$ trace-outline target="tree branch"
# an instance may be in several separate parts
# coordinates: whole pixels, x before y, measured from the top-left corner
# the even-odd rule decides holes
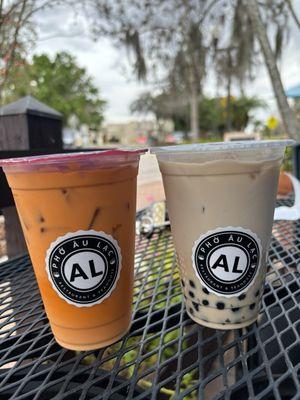
[[[22,0],[21,10],[20,11],[18,15],[18,19],[16,23],[12,41],[10,45],[10,49],[7,55],[8,56],[4,70],[3,78],[0,87],[0,102],[2,103],[3,98],[2,94],[3,92],[3,88],[4,88],[7,81],[10,69],[12,66],[15,59],[15,52],[18,40],[19,33],[22,26],[23,26],[22,21],[23,23],[23,16],[25,12],[28,0]]]
[[[299,29],[300,29],[300,20],[296,14],[296,13],[291,2],[291,0],[286,0],[286,3],[289,10],[295,22]]]
[[[217,3],[221,1],[219,0],[214,0],[208,5],[206,10],[204,10],[202,18],[200,19],[200,23],[204,23],[203,22],[207,16],[208,14]]]

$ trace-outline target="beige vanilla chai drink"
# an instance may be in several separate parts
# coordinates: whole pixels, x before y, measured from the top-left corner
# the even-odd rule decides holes
[[[213,328],[228,329],[244,327],[257,320],[267,267],[266,262],[271,234],[280,166],[287,141],[264,141],[262,142],[237,142],[184,146],[177,146],[155,149],[163,179],[172,231],[182,282],[182,286],[188,315],[198,323]]]
[[[13,193],[28,248],[48,318],[55,337],[58,343],[67,348],[77,350],[97,349],[115,342],[129,330],[131,322],[131,310],[133,287],[136,199],[136,181],[140,151],[128,151],[115,150],[103,152],[78,153],[11,160],[4,162],[4,170]]]

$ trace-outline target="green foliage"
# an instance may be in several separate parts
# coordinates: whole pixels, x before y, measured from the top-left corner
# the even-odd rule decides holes
[[[286,148],[286,150],[284,158],[282,165],[282,170],[288,172],[292,172],[293,166],[293,160],[292,158],[293,148],[290,146]]]
[[[103,121],[103,111],[105,103],[100,97],[99,92],[88,75],[85,69],[78,66],[75,57],[66,52],[59,52],[52,60],[45,54],[33,56],[32,62],[26,62],[15,69],[11,77],[7,95],[10,100],[14,100],[28,94],[31,94],[41,101],[61,112],[66,122],[70,116],[76,115],[80,124],[86,124],[92,129],[98,129]]]
[[[250,120],[250,112],[256,108],[263,107],[264,103],[258,99],[253,97],[253,98],[244,97],[238,98],[231,97],[229,107],[227,112],[227,98],[203,98],[199,103],[199,125],[202,132],[206,133],[221,134],[226,131],[227,113],[229,112],[231,120],[231,129],[237,131],[241,131],[245,129]]]
[[[250,119],[250,111],[256,108],[264,107],[264,103],[260,100],[254,97],[243,97],[239,98],[231,97],[229,107],[227,107],[227,98],[213,98],[203,97],[199,103],[199,125],[202,133],[212,133],[215,135],[220,135],[226,130],[227,114],[229,110],[231,121],[232,129],[239,131],[244,130]],[[136,113],[145,113],[150,112],[154,114],[157,119],[172,119],[174,123],[174,129],[182,131],[190,131],[189,116],[189,106],[180,94],[168,93],[164,92],[156,96],[153,96],[148,92],[143,94],[131,104],[131,112]]]

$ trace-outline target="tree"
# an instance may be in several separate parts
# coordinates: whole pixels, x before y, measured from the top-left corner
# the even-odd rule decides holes
[[[154,71],[158,76],[158,80],[165,91],[170,92],[171,87],[189,102],[191,126],[194,135],[199,134],[198,103],[202,96],[207,70],[213,69],[220,77],[225,77],[227,96],[227,127],[231,128],[230,104],[232,83],[235,78],[243,93],[243,85],[245,81],[253,76],[254,67],[258,64],[259,54],[256,48],[254,26],[246,7],[247,1],[243,0],[135,0],[91,0],[87,3],[92,4],[93,32],[97,35],[104,35],[110,37],[117,45],[126,47],[134,53],[133,64],[136,73],[139,78],[144,78],[147,73]],[[269,33],[275,36],[276,48],[279,55],[286,29],[282,22],[287,14],[286,0],[262,0],[264,18],[271,28]]]
[[[73,115],[76,115],[81,124],[86,124],[92,129],[98,129],[103,121],[103,113],[105,102],[100,97],[99,91],[94,85],[91,78],[87,74],[85,69],[78,66],[74,57],[65,52],[59,52],[52,60],[45,54],[33,56],[32,62],[24,62],[21,66],[15,67],[10,79],[6,95],[11,101],[25,95],[31,94],[41,101],[51,106],[63,114],[65,122]]]
[[[143,79],[150,71],[168,90],[171,84],[190,104],[190,110],[191,128],[196,138],[199,134],[198,102],[202,95],[203,82],[206,74],[206,65],[213,38],[210,31],[210,26],[206,27],[205,23],[217,21],[219,13],[226,1],[222,0],[172,0],[168,1],[160,0],[149,1],[145,0],[96,0],[88,2],[93,4],[91,16],[94,20],[92,24],[94,34],[111,37],[117,45],[125,46],[133,51],[134,59],[132,63],[138,78]]]
[[[35,38],[35,32],[32,20],[33,15],[38,11],[50,5],[53,6],[57,0],[0,0],[0,77],[0,105],[4,100],[4,89],[9,78],[9,74],[13,67],[17,67],[22,64],[24,58],[27,54],[33,43]]]
[[[259,7],[257,0],[246,0],[245,4],[254,27],[256,35],[259,41],[269,75],[276,99],[277,103],[286,132],[292,137],[299,140],[300,138],[300,132],[296,117],[290,107],[285,94],[280,75],[276,62],[276,59],[272,50],[271,46],[264,23],[263,23]]]
[[[232,12],[226,13],[225,18],[227,22],[229,37],[225,45],[217,29],[216,40],[222,44],[217,46],[213,57],[215,62],[218,78],[220,82],[219,86],[224,80],[227,94],[227,130],[231,129],[230,101],[233,81],[237,82],[242,95],[244,94],[244,87],[245,81],[251,81],[255,79],[255,74],[257,67],[261,65],[262,58],[259,49],[259,44],[257,40],[256,27],[253,22],[247,8],[247,1],[243,0],[235,0],[232,4]],[[270,41],[274,42],[274,48],[273,53],[276,61],[281,58],[283,46],[288,36],[289,30],[289,26],[288,22],[291,15],[291,7],[288,7],[286,0],[260,0],[261,14],[266,27],[266,32]]]
[[[132,102],[130,109],[131,113],[140,115],[152,113],[155,117],[157,122],[157,125],[160,126],[160,121],[169,119],[173,121],[175,130],[185,131],[186,132],[190,131],[189,114],[188,102],[179,95],[175,93],[171,93],[163,92],[158,95],[154,96],[149,92],[145,92],[140,95],[136,100]]]
[[[174,97],[174,93],[168,93],[164,92],[154,97],[151,93],[147,92],[139,96],[131,105],[131,112],[141,114],[153,113],[158,121],[161,119],[172,119],[176,130],[190,132],[189,107],[188,103],[182,101],[179,95]],[[227,109],[227,98],[212,98],[202,97],[198,104],[198,113],[203,132],[206,136],[211,133],[219,136],[226,131]],[[250,120],[250,111],[265,106],[264,103],[256,98],[250,98],[244,97],[236,98],[232,97],[230,103],[230,110],[232,129],[239,131],[244,130]]]

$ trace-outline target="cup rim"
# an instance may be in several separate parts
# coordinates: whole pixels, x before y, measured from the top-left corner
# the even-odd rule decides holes
[[[252,140],[236,141],[222,142],[200,143],[191,144],[183,145],[176,145],[157,147],[150,148],[150,152],[153,154],[170,154],[193,153],[222,152],[231,151],[245,151],[262,149],[272,149],[294,145],[296,142],[291,139],[284,139],[280,140]]]
[[[63,164],[67,162],[75,162],[96,161],[100,159],[105,156],[109,158],[110,162],[114,161],[114,157],[116,159],[116,163],[118,158],[122,161],[136,161],[137,157],[147,152],[147,148],[139,149],[121,149],[117,148],[117,149],[104,150],[88,151],[84,152],[62,153],[58,153],[42,155],[32,156],[13,158],[4,159],[0,159],[0,166],[5,168],[6,167],[26,167],[43,166],[56,164]]]

